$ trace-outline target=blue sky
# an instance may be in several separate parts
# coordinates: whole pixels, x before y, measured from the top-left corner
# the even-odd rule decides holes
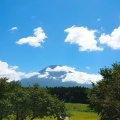
[[[27,74],[36,72],[50,65],[59,65],[68,66],[72,68],[74,67],[77,71],[84,72],[88,74],[98,74],[100,68],[107,66],[111,66],[112,63],[120,61],[120,13],[120,0],[0,0],[0,54],[0,75],[1,77],[5,76],[10,77],[17,74],[19,79],[20,75],[27,75]]]

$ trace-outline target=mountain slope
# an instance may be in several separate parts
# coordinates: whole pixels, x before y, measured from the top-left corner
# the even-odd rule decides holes
[[[100,76],[99,75],[94,76],[96,75],[90,75],[86,73],[75,71],[75,68],[73,68],[66,66],[54,65],[50,65],[52,66],[49,66],[45,68],[38,72],[38,74],[33,76],[29,78],[25,78],[19,81],[21,82],[23,86],[27,86],[32,85],[35,83],[39,83],[41,87],[47,87],[45,86],[51,87],[62,86],[66,87],[73,86],[80,86],[91,87],[91,82],[90,82],[91,80],[89,79],[93,79],[93,76],[97,78],[95,79],[98,79]],[[98,76],[98,78],[96,77]]]

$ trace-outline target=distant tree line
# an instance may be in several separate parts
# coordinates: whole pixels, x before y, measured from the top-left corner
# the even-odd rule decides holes
[[[66,116],[66,112],[65,103],[62,101],[61,101],[56,97],[49,94],[47,89],[45,88],[40,88],[38,84],[34,84],[33,87],[22,87],[20,83],[16,81],[14,81],[8,82],[8,79],[6,78],[0,78],[0,120],[2,120],[5,118],[9,120],[25,120],[27,119],[32,120],[36,118],[42,118],[46,116],[53,117],[57,118],[57,120],[61,120]]]
[[[68,103],[68,102],[71,103],[79,103],[88,104],[89,103],[88,100],[87,95],[87,91],[89,88],[79,86],[75,86],[73,87],[47,87],[47,88],[50,93],[50,94],[55,95],[61,100],[62,100]]]

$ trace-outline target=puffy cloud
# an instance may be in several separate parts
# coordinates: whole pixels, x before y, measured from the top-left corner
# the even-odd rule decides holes
[[[97,46],[97,40],[94,38],[96,38],[95,33],[98,31],[94,30],[90,30],[86,27],[79,27],[73,26],[71,27],[66,29],[65,32],[69,33],[68,34],[65,40],[65,42],[69,42],[71,44],[77,44],[79,46],[79,50],[82,51],[101,51],[104,49]]]
[[[23,44],[29,44],[30,46],[37,47],[41,46],[41,43],[43,43],[45,38],[47,38],[47,37],[42,28],[40,27],[37,28],[33,30],[34,34],[34,36],[29,36],[26,38],[22,38],[15,43],[22,45]]]
[[[84,72],[75,71],[71,73],[67,73],[66,77],[62,80],[63,82],[72,81],[82,84],[91,84],[91,82],[97,83],[96,82],[102,79],[102,76],[98,74],[88,74]]]
[[[115,50],[120,49],[120,27],[119,27],[115,29],[114,29],[111,34],[107,34],[103,33],[100,37],[99,40],[101,44],[105,44]]]
[[[13,27],[9,30],[14,31],[19,29],[17,27]]]
[[[48,67],[46,70],[46,71],[51,72],[58,72],[62,71],[67,72],[74,71],[76,69],[71,67],[65,66],[57,66],[53,69]]]
[[[44,74],[40,74],[39,73],[38,78],[48,78],[49,74],[50,73],[46,72]]]
[[[36,75],[39,75],[39,72],[32,72],[24,75],[25,78],[29,78]]]
[[[12,66],[8,67],[10,66],[5,62],[0,61],[0,77],[6,77],[10,79],[8,80],[18,80],[23,76],[24,76],[25,73],[21,72],[17,72],[16,69],[19,67],[17,66]]]
[[[32,75],[37,75],[40,74],[36,72],[25,74],[27,73],[22,72],[18,72],[18,70],[17,72],[18,66],[10,66],[5,62],[0,61],[0,77],[6,77],[10,80],[8,81],[15,80],[20,80],[22,78],[28,78],[34,76]]]

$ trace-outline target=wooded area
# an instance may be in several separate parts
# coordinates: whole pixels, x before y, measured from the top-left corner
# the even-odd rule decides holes
[[[49,91],[51,95],[55,95],[61,100],[65,101],[67,103],[79,103],[88,104],[89,102],[87,96],[87,91],[89,88],[78,86],[75,86],[71,87],[57,87],[51,88],[47,87],[47,88]]]

